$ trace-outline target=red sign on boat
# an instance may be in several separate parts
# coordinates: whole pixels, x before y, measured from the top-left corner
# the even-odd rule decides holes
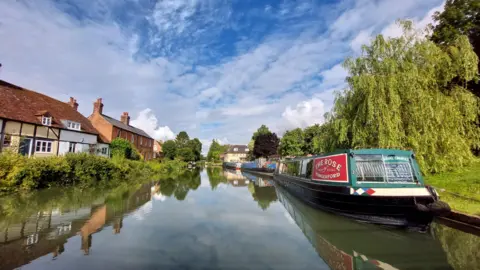
[[[335,155],[318,158],[314,160],[312,176],[312,180],[324,181],[339,182],[348,182],[348,175],[347,154],[338,154],[340,155]]]

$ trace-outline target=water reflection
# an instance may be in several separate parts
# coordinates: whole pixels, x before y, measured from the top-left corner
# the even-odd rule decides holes
[[[410,269],[414,268],[457,269],[478,269],[478,252],[480,245],[477,237],[451,229],[439,224],[434,224],[432,234],[423,234],[383,229],[377,226],[362,224],[316,210],[304,204],[285,190],[275,187],[273,180],[249,173],[215,168],[209,168],[202,173],[198,170],[189,171],[177,178],[168,178],[144,184],[123,185],[113,189],[57,189],[0,197],[0,269],[11,269],[23,266],[35,268],[102,268],[107,261],[111,267],[176,269],[180,268],[199,269],[247,268],[268,269]]]

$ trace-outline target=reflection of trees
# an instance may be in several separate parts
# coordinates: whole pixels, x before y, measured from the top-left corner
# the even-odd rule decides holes
[[[212,190],[215,190],[217,186],[221,183],[228,183],[228,181],[224,175],[223,174],[223,168],[219,167],[208,167],[207,169],[207,173]]]
[[[170,197],[173,195],[177,200],[184,200],[190,190],[196,190],[200,186],[201,182],[200,171],[198,169],[190,171],[187,171],[175,179],[172,178],[161,180],[160,191],[163,195]]]
[[[257,203],[261,209],[266,210],[272,202],[277,201],[277,195],[274,187],[273,186],[265,187],[260,187],[256,185],[252,182],[250,182],[248,188],[248,189],[252,195],[253,199],[258,202]]]

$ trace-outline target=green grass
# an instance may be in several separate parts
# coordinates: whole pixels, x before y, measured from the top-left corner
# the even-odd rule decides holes
[[[469,214],[480,215],[480,159],[476,159],[472,164],[457,171],[449,172],[426,176],[425,179],[426,183],[435,187],[439,193],[442,200],[450,204],[452,209]]]

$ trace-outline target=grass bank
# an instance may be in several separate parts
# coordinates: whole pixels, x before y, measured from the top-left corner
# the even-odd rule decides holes
[[[447,202],[455,210],[466,213],[480,216],[480,159],[478,159],[470,165],[454,172],[449,172],[426,176],[425,179],[426,183],[435,187],[439,193],[442,200]]]
[[[98,185],[113,186],[126,182],[136,181],[139,179],[150,180],[159,178],[166,175],[178,173],[184,170],[186,163],[179,161],[166,161],[162,163],[155,161],[146,162],[129,160],[124,158],[114,158],[110,159],[102,157],[85,154],[69,154],[64,156],[41,158],[28,158],[17,154],[7,153],[0,154],[0,193],[19,191],[26,191],[36,189],[46,188],[54,186],[74,186],[85,187]]]

